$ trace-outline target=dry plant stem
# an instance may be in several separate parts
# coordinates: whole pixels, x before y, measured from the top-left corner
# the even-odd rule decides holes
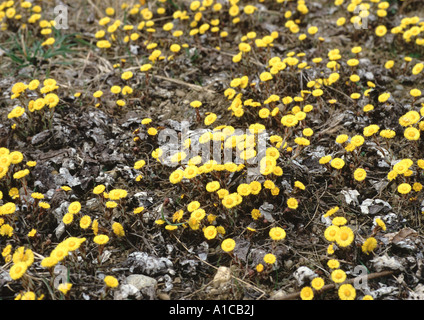
[[[359,276],[357,277],[344,282],[344,284],[351,284],[355,282],[356,281],[363,279],[370,280],[374,279],[388,276],[392,275],[396,272],[394,271],[380,271],[382,272],[373,273],[366,276]],[[276,300],[292,300],[300,298],[300,291],[295,293],[284,296]],[[328,284],[323,287],[319,292],[320,293],[336,288],[336,284]]]

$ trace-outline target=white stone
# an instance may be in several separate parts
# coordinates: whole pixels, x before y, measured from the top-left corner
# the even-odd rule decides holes
[[[294,277],[297,281],[299,286],[303,286],[304,284],[308,282],[314,278],[318,276],[316,273],[309,268],[307,267],[303,266],[301,267],[300,267],[295,271],[293,275]]]

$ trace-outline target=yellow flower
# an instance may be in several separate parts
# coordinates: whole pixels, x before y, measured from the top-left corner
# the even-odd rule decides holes
[[[29,174],[31,172],[27,169],[23,169],[25,170],[21,170],[14,173],[13,176],[14,179],[19,179],[23,178]]]
[[[424,64],[423,63],[419,63],[415,65],[412,70],[412,74],[415,75],[419,74],[423,69],[424,68]]]
[[[421,91],[418,89],[412,89],[410,92],[410,94],[411,96],[416,98],[417,97],[421,96]]]
[[[191,107],[196,108],[200,108],[198,107],[202,106],[202,102],[201,102],[197,100],[193,101],[190,103],[190,105]]]
[[[352,137],[350,141],[352,142],[350,143],[356,147],[360,147],[359,146],[363,145],[363,144],[365,140],[363,136],[360,135],[356,135]]]
[[[213,123],[214,123],[217,118],[217,115],[213,113],[208,114],[206,117],[205,116],[204,123],[205,125],[209,125]]]
[[[377,240],[373,237],[371,237],[367,239],[366,240],[363,244],[361,248],[363,253],[366,253],[367,255],[371,252],[375,250],[377,246]]]
[[[335,158],[331,161],[330,165],[334,168],[339,170],[343,168],[345,164],[345,161],[343,159],[339,158]]]
[[[102,194],[104,192],[105,188],[105,186],[103,185],[99,185],[97,186],[93,189],[93,193],[96,194]]]
[[[330,259],[329,261],[328,259],[327,266],[331,269],[338,269],[340,267],[340,263],[339,261],[334,259]]]
[[[98,234],[98,225],[99,227],[98,221],[99,220],[95,219],[92,224],[92,227],[91,227],[95,236],[96,235]]]
[[[122,79],[124,80],[128,80],[132,78],[133,77],[133,73],[130,71],[126,71],[128,72],[124,72],[121,76]]]
[[[71,290],[72,286],[72,284],[70,283],[60,283],[58,287],[56,288],[65,295]]]
[[[13,229],[14,231],[13,227],[8,224],[3,224],[2,226],[1,224],[0,231],[0,235],[10,237],[13,235]]]
[[[270,253],[269,253],[265,255],[263,259],[265,263],[270,264],[274,264],[276,261],[276,256]]]
[[[193,218],[200,222],[202,220],[203,220],[206,215],[206,213],[204,209],[199,208],[199,209],[194,210],[191,214],[191,218]]]
[[[109,199],[115,201],[119,200],[126,197],[128,193],[126,190],[122,189],[114,189],[109,192]],[[113,204],[110,205],[114,206]]]
[[[341,226],[343,227],[340,227],[339,231],[336,236],[336,242],[339,247],[346,247],[350,245],[353,242],[354,238],[353,230],[346,226]]]
[[[390,98],[391,94],[389,93],[384,93],[380,95],[379,94],[378,100],[380,103],[384,103],[385,102]]]
[[[332,281],[336,283],[343,283],[346,279],[346,274],[343,270],[339,269],[335,269],[337,270],[332,271],[331,276]]]
[[[347,64],[352,67],[357,66],[359,64],[359,60],[357,59],[349,59],[348,61],[347,59]]]
[[[208,226],[203,230],[205,238],[209,240],[214,239],[216,237],[217,233],[216,227],[214,226]]]
[[[377,225],[378,226],[384,231],[386,230],[386,226],[384,222],[381,218],[377,218],[376,217],[375,222]]]
[[[95,236],[93,240],[96,244],[100,245],[104,245],[109,241],[109,237],[106,235],[98,235],[96,236]]]
[[[243,10],[245,14],[249,15],[254,13],[257,8],[251,5],[246,5]]]
[[[10,244],[6,246],[2,251],[2,256],[5,257],[7,256],[11,253],[12,247]]]
[[[94,98],[100,98],[103,94],[103,92],[99,90],[100,91],[96,91],[93,95]]]
[[[250,185],[248,184],[242,183],[244,184],[240,184],[237,189],[237,193],[242,196],[248,196],[251,192]]]
[[[399,193],[404,194],[408,194],[411,190],[412,189],[410,185],[407,183],[403,183],[399,185],[397,190],[398,190]]]
[[[384,25],[380,25],[376,28],[375,32],[377,36],[382,37],[387,33],[387,29]]]
[[[119,284],[118,280],[115,277],[111,276],[106,276],[104,279],[104,281],[107,287],[112,288],[114,288],[118,286]]]
[[[257,209],[252,209],[251,214],[252,218],[255,220],[257,220],[261,215],[260,211]]]
[[[141,72],[145,72],[151,69],[152,67],[152,65],[150,64],[145,64],[141,66],[140,69]]]
[[[27,267],[30,267],[34,261],[34,254],[32,250],[30,249],[26,249],[23,246],[16,249],[12,257],[12,259],[13,263],[18,264],[16,263],[22,262],[26,263]]]
[[[287,206],[291,209],[297,209],[298,205],[298,201],[294,198],[289,198],[287,201]]]
[[[320,158],[319,163],[321,164],[325,164],[329,163],[332,159],[333,158],[329,155],[325,156],[324,156]]]
[[[115,235],[119,236],[117,237],[121,237],[125,236],[125,232],[123,227],[120,223],[116,222],[115,221],[112,225],[112,229]]]
[[[72,214],[77,214],[81,210],[81,206],[80,202],[76,201],[70,204],[68,208],[68,212]]]
[[[180,170],[182,169],[178,169],[171,173],[169,179],[172,184],[176,184],[180,182],[183,179],[184,175],[184,171]]]
[[[33,192],[31,195],[32,198],[39,200],[44,199],[44,195],[40,193],[36,192]]]
[[[321,277],[318,277],[314,278],[311,282],[311,286],[316,290],[321,290],[325,283],[323,279]]]
[[[395,137],[396,133],[395,131],[389,129],[385,129],[380,131],[380,136],[384,138],[391,139],[394,137]]]
[[[267,72],[264,72],[260,74],[260,80],[264,82],[268,81],[274,78],[272,77],[271,73]]]
[[[157,135],[158,132],[156,128],[150,127],[147,131],[148,135],[153,136]]]
[[[114,201],[107,201],[105,204],[106,207],[111,209],[116,208],[118,204]]]
[[[9,202],[0,207],[0,215],[7,215],[15,213],[16,209],[16,207],[15,203],[11,202]]]
[[[69,252],[66,246],[58,244],[55,249],[53,249],[49,256],[58,261],[61,261],[67,257]]]
[[[67,225],[71,223],[72,223],[73,219],[73,214],[68,212],[69,213],[67,213],[63,216],[62,220],[65,225]]]
[[[332,220],[332,224],[339,227],[346,224],[347,222],[346,218],[342,217],[336,217]]]
[[[270,235],[271,239],[276,241],[284,239],[286,237],[286,233],[285,230],[279,227],[273,227],[275,228],[271,228],[269,232],[269,237]]]
[[[312,288],[308,286],[301,288],[300,296],[302,300],[312,300],[314,298],[314,294]]]
[[[114,85],[116,86],[112,86],[110,90],[113,94],[119,94],[121,91],[122,90],[120,86]]]
[[[77,250],[86,239],[87,238],[83,238],[71,237],[63,241],[62,241],[61,245],[63,245],[67,250],[71,252]]]
[[[192,212],[196,210],[200,207],[200,203],[197,201],[194,201],[190,202],[187,206],[187,210],[190,212]]]
[[[10,277],[14,280],[18,280],[19,279],[24,275],[27,270],[28,267],[26,263],[24,262],[18,262],[12,266],[9,272]]]
[[[169,23],[165,23],[162,28],[163,28],[164,31],[169,31],[173,29],[174,25],[172,22],[167,22]]]
[[[37,163],[35,162],[37,161],[29,161],[25,164],[30,167],[35,167]]]
[[[137,207],[137,208],[133,210],[134,215],[135,214],[138,214],[142,212],[143,210],[144,212],[144,207]]]
[[[222,241],[221,246],[222,250],[226,252],[232,252],[230,251],[234,250],[236,244],[234,240],[230,238],[229,238]]]
[[[339,227],[335,225],[330,225],[332,226],[327,227],[324,232],[324,235],[327,240],[333,242],[331,241],[335,241],[337,236],[340,231],[340,229]]]
[[[30,291],[26,292],[20,297],[20,301],[21,300],[34,301],[36,298],[36,296],[34,292]],[[19,299],[15,299],[18,300],[19,300]]]
[[[194,165],[190,165],[189,167],[188,165],[184,171],[184,177],[188,179],[192,179],[197,176],[198,172],[198,167]]]
[[[419,140],[420,136],[420,131],[417,129],[413,127],[407,127],[409,128],[405,129],[404,134],[405,138],[409,140]]]
[[[339,298],[342,300],[354,300],[356,296],[356,291],[354,287],[350,284],[344,284],[339,287],[338,292]]]
[[[216,191],[220,188],[220,184],[219,181],[213,181],[211,182],[210,182],[206,185],[206,189],[208,192],[212,192]]]
[[[354,171],[354,179],[358,181],[362,181],[366,178],[367,174],[365,170],[361,168],[359,168]]]
[[[256,267],[256,271],[260,273],[261,272],[265,269],[264,268],[263,264],[259,263]]]
[[[420,183],[417,182],[413,184],[413,187],[412,187],[415,192],[419,192],[423,189],[423,185]]]
[[[92,221],[90,216],[86,215],[84,215],[80,220],[80,226],[82,229],[86,229],[90,226]]]
[[[336,138],[336,143],[342,144],[346,142],[349,138],[348,135],[344,134],[340,134],[342,135],[338,135]]]
[[[314,26],[312,26],[308,28],[307,32],[312,35],[316,34],[318,31],[318,27]]]

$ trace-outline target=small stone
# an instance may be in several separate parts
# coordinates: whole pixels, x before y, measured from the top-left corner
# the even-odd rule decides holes
[[[284,260],[284,266],[287,268],[285,269],[290,269],[293,265],[293,261],[291,260],[286,260],[285,262]]]
[[[52,134],[50,130],[45,130],[33,136],[31,140],[31,144],[34,145],[39,145],[45,142],[46,140],[50,138]]]
[[[231,271],[229,268],[222,266],[220,266],[213,280],[213,286],[216,288],[224,285],[230,281],[231,279]]]
[[[297,281],[299,285],[299,286],[303,286],[304,284],[308,282],[314,278],[318,276],[314,271],[307,267],[303,266],[301,267],[300,267],[295,271],[293,275],[294,277]]]
[[[135,274],[131,275],[126,278],[127,284],[129,284],[133,286],[139,290],[143,295],[148,297],[151,300],[153,300],[156,294],[157,285],[157,281],[153,278],[139,274]]]
[[[162,300],[170,300],[170,298],[169,294],[163,293],[159,293],[158,296],[159,299]]]
[[[275,291],[271,293],[269,300],[283,300],[281,299],[287,295],[287,293],[286,292],[282,290],[277,290],[279,291]]]
[[[140,291],[145,288],[148,287],[155,287],[155,289],[157,285],[157,281],[153,278],[146,276],[138,274],[133,274],[135,275],[131,275],[126,278],[128,284],[130,284],[137,288]]]

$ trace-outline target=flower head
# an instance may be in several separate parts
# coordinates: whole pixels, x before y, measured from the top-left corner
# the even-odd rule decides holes
[[[118,286],[119,284],[118,280],[115,277],[111,276],[106,276],[104,279],[104,281],[107,287],[112,288],[114,288]]]
[[[223,240],[221,244],[221,248],[226,252],[232,252],[230,251],[234,250],[236,244],[234,240],[230,238]]]
[[[325,283],[323,279],[324,278],[318,277],[314,278],[311,282],[311,286],[316,290],[321,290]]]
[[[207,227],[203,230],[205,238],[209,240],[214,239],[216,237],[217,233],[216,227],[212,225]]]
[[[60,283],[57,289],[65,295],[71,290],[72,286],[72,284],[70,283]]]
[[[24,262],[17,262],[19,263],[15,263],[11,268],[9,272],[10,277],[14,280],[18,280],[19,279],[24,275],[27,270],[28,267],[26,263]]]
[[[265,263],[270,264],[274,264],[276,261],[276,256],[273,254],[269,253],[265,255],[263,259]]]
[[[367,254],[367,255],[371,252],[375,250],[377,246],[377,240],[373,237],[371,237],[367,239],[366,240],[363,244],[361,248],[363,253]]]
[[[96,244],[100,245],[104,245],[109,241],[109,237],[106,235],[98,235],[96,236],[95,236],[93,240]]]
[[[302,300],[312,300],[314,296],[314,294],[312,288],[308,286],[301,288],[300,296]]]
[[[286,237],[286,233],[285,230],[279,227],[273,227],[275,228],[271,228],[269,232],[269,236],[270,236],[272,240],[276,240],[276,241],[284,239]]]
[[[354,300],[356,296],[356,291],[354,287],[350,284],[344,284],[339,287],[338,292],[339,298],[342,300]]]
[[[336,283],[341,283],[345,281],[347,276],[346,277],[346,273],[343,270],[339,269],[335,269],[331,274],[331,279]]]

